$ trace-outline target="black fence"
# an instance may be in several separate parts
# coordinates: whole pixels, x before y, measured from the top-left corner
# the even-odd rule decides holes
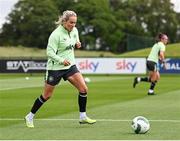
[[[140,36],[129,34],[127,34],[127,50],[125,51],[130,51],[142,49],[150,47],[152,47],[155,42],[155,39],[151,37],[146,37]]]

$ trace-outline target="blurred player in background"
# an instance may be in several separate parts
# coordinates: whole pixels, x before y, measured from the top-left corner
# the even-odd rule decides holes
[[[158,63],[162,64],[164,68],[165,69],[166,69],[165,58],[165,49],[168,42],[168,36],[165,34],[160,33],[157,37],[157,41],[152,48],[150,53],[147,59],[147,68],[149,72],[149,76],[147,77],[135,77],[133,84],[134,89],[138,83],[141,82],[149,82],[151,83],[150,88],[148,92],[148,95],[154,95],[154,89],[157,82],[160,78],[160,74],[158,68]]]
[[[75,64],[74,50],[75,46],[77,48],[81,48],[81,44],[79,40],[79,36],[77,28],[75,27],[77,20],[77,16],[75,12],[73,11],[67,10],[65,11],[64,11],[62,16],[60,17],[58,23],[57,21],[58,26],[51,34],[48,41],[47,50],[48,61],[47,62],[47,68],[45,82],[44,90],[42,94],[35,101],[30,112],[25,116],[26,125],[31,128],[34,127],[33,120],[35,114],[46,101],[52,96],[55,86],[59,83],[61,79],[67,80],[77,89],[79,93],[78,98],[80,117],[79,123],[82,124],[92,124],[96,122],[96,120],[91,119],[86,115],[86,111],[87,95],[88,89],[86,84],[82,75],[78,70]]]

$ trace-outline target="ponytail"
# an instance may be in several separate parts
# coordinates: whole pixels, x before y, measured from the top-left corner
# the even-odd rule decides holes
[[[168,38],[168,36],[167,35],[163,33],[159,33],[156,37],[156,42],[162,41],[160,40],[165,37]]]

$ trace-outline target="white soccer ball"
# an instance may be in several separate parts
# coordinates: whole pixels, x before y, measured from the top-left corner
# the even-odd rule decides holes
[[[148,132],[150,128],[150,124],[147,118],[146,118],[142,116],[138,116],[136,117],[132,120],[132,124],[131,125],[133,129],[136,134],[144,134]]]
[[[25,77],[26,80],[29,80],[29,77]]]
[[[86,83],[90,83],[91,82],[90,78],[86,77],[84,79]]]

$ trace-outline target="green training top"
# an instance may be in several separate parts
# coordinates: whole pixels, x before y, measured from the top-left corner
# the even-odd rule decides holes
[[[162,51],[164,52],[165,50],[165,45],[161,42],[157,42],[159,43],[154,44],[154,46],[153,46],[149,55],[147,59],[147,60],[152,61],[158,63],[159,56],[159,52]]]
[[[61,70],[68,69],[73,65],[75,64],[75,60],[74,53],[75,44],[79,41],[79,37],[77,28],[75,26],[71,32],[69,32],[61,25],[57,27],[51,34],[48,41],[47,50],[46,49],[48,58],[47,65],[47,70]],[[70,60],[70,64],[69,66],[65,66],[64,67],[63,62],[66,58],[69,62]]]

